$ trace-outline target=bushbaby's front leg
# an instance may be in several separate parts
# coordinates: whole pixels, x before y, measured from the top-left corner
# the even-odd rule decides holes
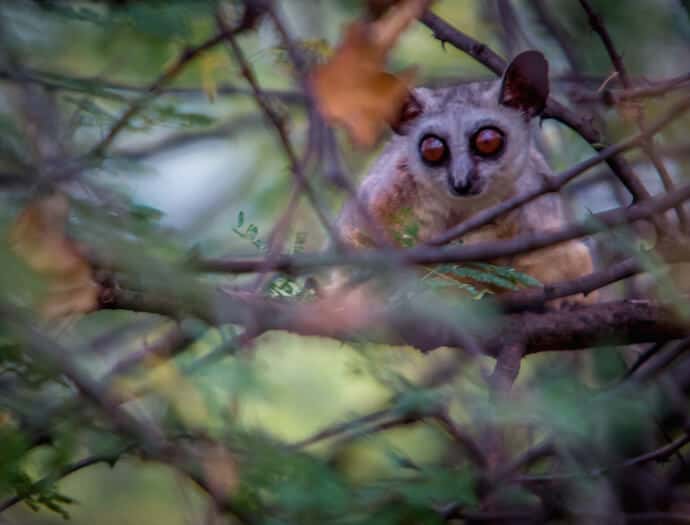
[[[593,263],[590,251],[584,243],[575,240],[566,242],[517,257],[512,262],[513,266],[519,271],[534,277],[545,285],[573,279],[592,273],[593,269]],[[599,294],[595,291],[586,295],[581,293],[576,295],[553,300],[549,304],[559,308],[568,303],[589,304],[596,302]]]

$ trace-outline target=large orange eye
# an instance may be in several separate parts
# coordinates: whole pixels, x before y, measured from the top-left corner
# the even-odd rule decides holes
[[[422,158],[428,165],[438,165],[446,161],[448,154],[448,150],[444,141],[435,135],[428,135],[420,142],[419,150]]]
[[[492,127],[484,127],[475,133],[471,140],[471,145],[474,152],[480,156],[489,157],[497,155],[502,149],[504,145],[504,136],[502,132],[496,128]]]

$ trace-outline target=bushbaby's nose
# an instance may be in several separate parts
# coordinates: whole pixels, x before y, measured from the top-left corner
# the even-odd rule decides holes
[[[450,193],[456,196],[467,197],[475,195],[481,192],[481,186],[478,171],[476,167],[470,163],[461,160],[458,164],[454,165],[448,174],[448,182]]]
[[[451,192],[457,196],[462,196],[466,195],[470,192],[471,186],[470,181],[466,178],[456,178],[449,175],[448,181]]]

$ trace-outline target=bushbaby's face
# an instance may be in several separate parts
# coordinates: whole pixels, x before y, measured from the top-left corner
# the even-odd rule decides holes
[[[459,88],[430,91],[420,89],[416,94],[424,105],[424,111],[407,134],[408,157],[411,172],[436,188],[442,188],[452,197],[466,199],[479,196],[494,189],[495,184],[508,183],[522,171],[529,155],[530,139],[529,124],[518,111],[498,105],[498,87],[482,83]]]
[[[530,83],[529,75],[534,73],[526,69],[520,57],[507,70],[504,79],[494,82],[481,82],[433,90],[419,87],[412,95],[414,110],[405,125],[404,132],[408,150],[408,164],[410,171],[420,183],[440,191],[451,198],[470,200],[483,200],[488,193],[500,195],[523,170],[529,157],[532,139],[531,118],[542,110],[548,91],[545,63],[542,56],[534,57],[528,52],[527,59],[544,65],[536,90]]]

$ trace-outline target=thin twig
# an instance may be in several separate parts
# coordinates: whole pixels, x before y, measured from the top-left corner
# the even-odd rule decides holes
[[[322,441],[330,439],[346,433],[352,432],[365,426],[380,423],[382,421],[389,421],[392,413],[390,409],[383,409],[368,414],[342,423],[338,423],[321,430],[310,436],[292,444],[291,447],[295,449],[301,449]]]
[[[435,418],[454,440],[467,452],[470,459],[475,466],[486,467],[488,462],[486,457],[481,449],[472,437],[455,423],[446,409],[442,409],[435,417]]]
[[[236,60],[240,67],[242,75],[249,84],[254,94],[254,98],[264,114],[271,123],[276,131],[284,151],[287,155],[291,170],[296,182],[299,191],[304,192],[311,204],[314,211],[334,244],[338,247],[342,246],[339,236],[331,220],[327,217],[319,197],[307,179],[300,162],[289,138],[284,120],[273,108],[259,85],[255,75],[242,50],[236,41],[233,32],[227,25],[222,16],[219,12],[215,19]]]
[[[561,482],[575,479],[599,477],[609,472],[636,466],[653,461],[664,461],[673,455],[690,442],[690,434],[686,434],[670,443],[644,454],[629,459],[619,464],[587,471],[572,473],[558,473],[541,475],[519,476],[512,479],[519,483],[526,483],[528,484],[546,482]]]
[[[562,26],[559,21],[553,14],[550,9],[551,6],[547,7],[545,0],[530,0],[540,22],[549,32],[557,43],[573,72],[578,73],[583,70],[578,57],[574,50],[576,47],[571,41],[571,37]]]
[[[605,286],[635,275],[643,271],[642,265],[634,258],[629,258],[601,270],[571,280],[548,284],[540,288],[536,287],[504,294],[497,298],[497,302],[504,311],[513,312],[543,306],[548,301],[581,293],[586,295]]]
[[[241,26],[237,28],[229,28],[220,32],[197,46],[185,48],[171,65],[150,85],[145,94],[133,101],[127,109],[113,125],[105,136],[91,149],[91,156],[100,156],[108,149],[118,135],[127,125],[132,118],[136,115],[173,80],[193,61],[200,56],[218,45],[231,36],[245,29]]]
[[[35,358],[52,367],[76,386],[82,398],[102,412],[113,426],[117,432],[134,441],[137,447],[147,457],[171,466],[199,485],[215,502],[219,507],[231,513],[243,523],[252,523],[256,520],[236,506],[230,496],[217,493],[209,481],[196,465],[196,461],[187,450],[169,441],[158,426],[147,420],[134,416],[122,407],[116,398],[70,359],[71,352],[64,348],[58,343],[24,322],[18,314],[6,308],[3,312],[5,318],[13,321],[13,325],[27,340],[27,352]]]
[[[8,71],[0,70],[0,80],[11,82],[33,83],[42,85],[53,90],[88,94],[97,98],[106,98],[118,101],[128,100],[125,94],[141,94],[145,93],[150,96],[150,86],[140,86],[104,79],[97,79],[82,77],[74,77],[63,74],[26,68],[20,81]],[[279,100],[287,104],[303,105],[305,101],[304,96],[296,91],[267,89],[264,93],[271,98]],[[188,87],[162,87],[157,92],[162,95],[209,97],[202,88]],[[220,96],[253,96],[251,90],[227,84],[216,86],[215,93]]]
[[[600,37],[624,88],[632,89],[632,83],[625,66],[621,55],[618,51],[601,17],[596,13],[588,0],[580,0],[580,3],[587,14],[591,27]],[[659,174],[666,191],[673,191],[675,185],[662,159],[656,151],[652,138],[648,136],[642,142],[642,147]],[[690,225],[690,221],[682,204],[675,208],[682,231],[687,232]],[[645,128],[645,118],[644,111],[641,105],[633,108],[638,127],[642,132]]]
[[[634,85],[626,89],[604,89],[603,91],[589,92],[585,92],[574,87],[570,89],[573,99],[578,102],[599,102],[607,106],[613,106],[644,99],[661,97],[678,90],[683,90],[688,88],[690,84],[690,73],[686,73],[669,79],[650,82],[646,85]]]

